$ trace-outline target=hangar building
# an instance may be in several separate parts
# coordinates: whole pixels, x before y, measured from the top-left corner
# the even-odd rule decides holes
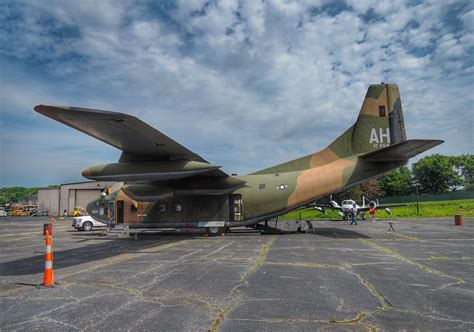
[[[50,215],[62,215],[65,210],[70,211],[77,207],[85,208],[90,201],[99,196],[102,190],[116,183],[113,181],[89,181],[83,182],[62,184],[58,187],[52,187],[38,188],[38,211],[47,210]]]

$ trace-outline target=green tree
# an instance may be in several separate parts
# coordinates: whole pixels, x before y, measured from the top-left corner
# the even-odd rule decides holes
[[[0,188],[0,205],[3,205],[7,203],[14,203],[19,201],[23,198],[29,196],[36,195],[37,193],[37,188],[11,187],[7,187],[5,188]]]
[[[458,173],[461,176],[464,188],[468,190],[474,190],[474,155],[471,154],[461,155],[462,156],[453,157],[453,162],[458,171]]]
[[[387,173],[382,176],[378,179],[381,189],[389,196],[401,196],[413,194],[412,174],[410,170],[406,165],[400,168]]]
[[[371,199],[375,199],[379,197],[384,195],[384,191],[380,187],[379,182],[375,179],[370,179],[348,189],[334,196],[334,198],[337,202],[347,199],[352,199],[358,202],[362,201],[362,196]]]
[[[423,158],[413,165],[413,173],[420,186],[420,192],[425,193],[436,194],[446,192],[455,189],[463,184],[462,179],[456,167],[454,157],[444,156],[439,154],[435,154]]]

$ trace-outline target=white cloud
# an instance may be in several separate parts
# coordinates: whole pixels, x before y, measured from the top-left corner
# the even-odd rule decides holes
[[[2,81],[2,113],[6,115],[4,122],[20,113],[26,119],[34,103],[73,104],[79,106],[114,110],[135,114],[213,162],[226,164],[228,171],[243,173],[313,152],[329,143],[355,120],[368,85],[382,81],[396,82],[400,85],[409,135],[448,139],[438,150],[448,153],[464,153],[472,151],[472,137],[468,133],[472,124],[472,79],[465,75],[472,72],[472,10],[456,14],[461,26],[454,31],[446,19],[446,8],[454,4],[434,1],[410,6],[404,2],[380,1],[347,1],[351,8],[333,16],[321,9],[338,4],[330,1],[313,2],[261,1],[238,2],[177,1],[176,5],[100,1],[54,2],[26,2],[19,6],[11,5],[2,15],[14,17],[9,11],[20,10],[22,19],[10,19],[13,30],[1,33],[3,64],[16,64],[7,72],[11,80]],[[86,144],[66,127],[60,134],[77,139],[77,145]],[[461,145],[450,137],[457,130],[464,140]],[[367,15],[370,8],[375,16],[368,24],[361,15]],[[468,120],[460,122],[452,113],[452,108]],[[32,140],[41,133],[34,131],[25,136]],[[62,155],[57,149],[51,152],[53,158]],[[44,119],[43,126],[50,120]]]

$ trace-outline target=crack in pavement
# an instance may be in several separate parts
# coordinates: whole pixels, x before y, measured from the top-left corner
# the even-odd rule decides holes
[[[445,273],[441,271],[431,268],[424,264],[420,263],[413,259],[408,258],[386,247],[380,245],[376,243],[370,241],[366,239],[359,239],[364,243],[380,250],[405,262],[418,267],[430,273],[443,277],[454,279],[457,281],[451,284],[461,284],[465,282],[463,278],[452,276]]]
[[[334,264],[306,263],[290,262],[264,262],[263,265],[273,265],[296,266],[340,269],[338,270],[344,271],[356,277],[359,281],[369,292],[374,299],[380,304],[376,310],[369,312],[361,311],[355,318],[339,320],[333,318],[328,322],[342,324],[362,325],[372,330],[376,329],[376,327],[363,323],[363,320],[368,317],[373,316],[379,313],[387,310],[391,310],[394,308],[390,302],[376,289],[376,287],[361,275],[352,270],[351,264],[336,265]]]
[[[226,306],[220,310],[217,316],[214,320],[211,326],[208,330],[214,332],[218,330],[219,326],[225,319],[225,314],[232,310],[232,307],[236,306],[241,302],[242,296],[242,291],[237,290],[244,286],[248,286],[247,278],[258,269],[258,267],[262,266],[264,262],[269,250],[271,246],[276,240],[276,236],[272,236],[263,246],[260,251],[254,263],[245,271],[241,274],[240,279],[240,283],[231,290],[229,297],[231,302],[233,306]],[[233,295],[237,293],[237,295]]]

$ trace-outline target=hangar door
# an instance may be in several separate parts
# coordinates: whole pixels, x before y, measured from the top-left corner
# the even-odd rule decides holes
[[[74,208],[75,207],[79,207],[86,208],[88,203],[93,200],[100,196],[101,191],[96,189],[77,189],[76,192],[76,199]]]

